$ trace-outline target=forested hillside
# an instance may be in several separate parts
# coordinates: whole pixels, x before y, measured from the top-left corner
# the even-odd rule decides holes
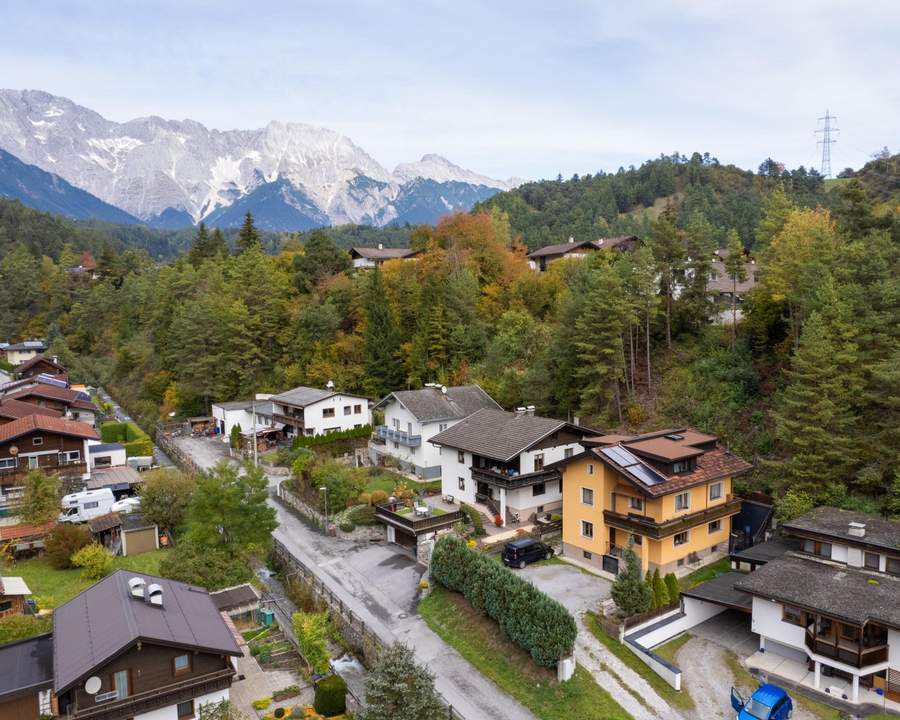
[[[0,262],[0,336],[12,339],[48,332],[55,351],[84,379],[105,382],[148,423],[173,412],[184,415],[206,413],[210,401],[235,399],[300,384],[336,386],[378,397],[390,389],[420,386],[423,382],[479,382],[506,407],[534,403],[543,414],[572,417],[602,429],[645,429],[686,423],[721,435],[723,442],[757,464],[744,486],[776,493],[786,515],[820,501],[900,514],[900,220],[890,208],[872,203],[862,182],[852,177],[827,191],[827,207],[807,207],[821,190],[819,178],[758,176],[708,163],[658,161],[671,170],[676,200],[648,224],[634,253],[598,252],[585,261],[561,261],[542,274],[528,268],[516,222],[499,207],[519,193],[501,195],[500,205],[414,229],[410,241],[423,251],[415,261],[386,262],[382,271],[354,272],[331,232],[311,232],[284,243],[278,254],[263,252],[261,235],[247,223],[230,250],[219,233],[197,232],[190,251],[169,264],[154,263],[145,252],[103,250],[103,279],[88,284],[63,273],[60,267],[87,243],[68,224],[37,214],[23,223],[5,222],[6,254]],[[744,305],[744,319],[735,332],[711,321],[718,313],[704,290],[712,251],[720,243],[740,248],[739,221],[753,217],[744,242],[754,246],[761,280]],[[581,194],[587,180],[535,185],[559,201]],[[691,173],[718,180],[678,186]],[[342,245],[355,231],[339,228]],[[61,228],[62,237],[51,242],[52,228]],[[539,219],[550,213],[524,208]],[[560,205],[559,223],[571,215]]]

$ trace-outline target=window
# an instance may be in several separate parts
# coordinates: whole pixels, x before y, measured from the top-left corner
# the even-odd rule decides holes
[[[8,469],[17,467],[17,462],[16,458],[2,458],[0,461],[0,469]]]
[[[128,697],[130,694],[130,672],[127,670],[122,670],[112,674],[112,685],[113,689],[116,693],[116,699],[122,699]]]
[[[811,554],[826,558],[831,558],[831,552],[832,548],[831,544],[812,540],[804,540],[803,545],[803,550],[808,553]]]
[[[173,657],[173,674],[177,676],[188,673],[192,670],[191,656],[188,654],[184,654]]]
[[[593,475],[594,473],[594,465],[592,464],[587,464],[587,474],[589,475]]]
[[[111,467],[112,463],[112,458],[108,456],[106,457],[97,457],[94,462],[94,467]]]
[[[561,477],[560,480],[558,482],[558,491],[561,495],[563,491],[563,482]]]
[[[690,470],[690,460],[680,461],[672,463],[672,469],[673,473],[681,473],[686,472]]]
[[[543,453],[539,453],[534,455],[534,471],[537,472],[543,470],[544,464],[544,457]]]
[[[2,601],[4,602],[0,602],[0,613],[8,611],[12,608],[12,601]]]
[[[888,557],[886,563],[886,572],[890,574],[896,575],[900,575],[900,558]]]
[[[395,430],[399,430],[400,428],[400,421],[398,418],[394,418],[392,422]]]
[[[462,491],[466,490],[465,489],[465,479],[462,477],[458,477],[458,489]]]
[[[686,493],[681,493],[675,496],[675,507],[676,511],[681,511],[689,509],[690,505],[690,493],[684,492]]]
[[[442,432],[447,429],[447,423],[440,423],[439,426],[439,432]]]
[[[184,718],[194,718],[194,700],[189,700],[177,704],[177,716],[179,719]]]
[[[462,464],[466,463],[465,462],[465,452],[461,450],[458,450],[458,462]]]
[[[545,483],[539,483],[533,486],[532,485],[533,496],[537,496],[545,494],[546,490]]]
[[[876,553],[865,552],[865,567],[868,569],[879,570],[880,564],[880,555]]]
[[[399,449],[399,442],[395,441],[394,440],[393,445],[394,449]]]
[[[28,464],[28,469],[30,470],[39,469],[39,456],[30,456],[27,458]]]
[[[629,496],[629,509],[637,510],[639,511],[643,509],[643,500],[638,497],[633,497]]]
[[[592,558],[592,553],[588,551],[583,551],[583,558],[587,560],[591,560]]]
[[[348,405],[343,407],[343,415],[348,416],[352,414],[352,406]]]
[[[841,623],[839,625],[839,633],[841,638],[852,641],[858,642],[859,638],[859,628],[855,626]]]
[[[782,605],[782,620],[787,623],[798,626],[805,627],[805,613],[799,608],[789,605]]]
[[[357,404],[355,405],[354,406],[354,414],[361,414],[362,410],[361,409],[361,404]]]
[[[564,458],[570,458],[573,456],[574,450],[571,448],[566,448],[564,451]]]
[[[709,523],[708,526],[708,533],[711,534],[717,533],[721,531],[722,524],[720,519]]]
[[[537,513],[541,513],[544,512],[544,505],[538,505],[536,511]]]
[[[76,450],[72,451],[68,451],[60,453],[61,459],[66,462],[75,462],[81,460],[80,451]]]
[[[723,487],[721,482],[710,484],[709,489],[709,496],[710,500],[716,500],[722,498],[722,491]]]
[[[593,537],[594,527],[592,522],[582,521],[581,524],[581,535],[586,538],[592,539]]]
[[[99,507],[99,502],[95,501],[93,502],[85,502],[84,504],[84,508],[87,509],[95,509]]]
[[[43,437],[37,436],[32,438],[32,442],[33,446],[42,446],[43,444]]]
[[[331,418],[335,417],[335,408],[324,408],[322,414],[323,418]]]
[[[589,488],[582,488],[581,499],[582,504],[593,506],[594,502],[594,491]]]
[[[674,546],[677,547],[687,543],[689,535],[688,531],[684,531],[674,535],[673,540]]]
[[[639,535],[629,534],[629,541],[635,545],[640,546],[642,545],[642,536]]]

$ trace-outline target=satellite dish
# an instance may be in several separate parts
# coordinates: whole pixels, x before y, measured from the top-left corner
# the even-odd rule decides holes
[[[90,676],[86,681],[84,686],[85,692],[91,695],[94,695],[99,692],[102,683],[100,678],[96,676]]]
[[[10,455],[15,456],[18,454],[19,450],[17,446],[14,445],[9,448],[9,451]]]

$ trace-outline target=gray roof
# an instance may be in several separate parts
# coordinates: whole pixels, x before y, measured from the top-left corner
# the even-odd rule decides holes
[[[232,634],[205,589],[171,580],[120,569],[82,592],[55,610],[53,616],[53,639],[54,691],[59,694],[107,663],[138,641],[235,656],[242,655]],[[155,583],[163,587],[163,607],[154,606],[130,596],[128,579],[139,576],[149,585]]]
[[[546,246],[528,254],[528,258],[538,258],[544,256],[564,255],[572,250],[580,248],[585,248],[596,250],[615,248],[619,245],[624,244],[625,249],[629,249],[629,242],[633,242],[638,240],[637,236],[627,235],[622,235],[609,238],[602,238],[595,240],[589,240],[573,241]]]
[[[788,554],[780,559],[769,562],[735,583],[735,588],[760,597],[820,612],[860,625],[870,619],[900,629],[900,577],[853,568],[839,564]]]
[[[779,538],[774,539],[753,545],[737,552],[731,553],[731,558],[737,560],[752,562],[760,564],[775,560],[781,557],[789,550],[794,549],[794,544],[786,540]]]
[[[53,638],[51,634],[45,634],[0,646],[0,668],[4,668],[0,675],[0,699],[21,694],[34,693],[52,686],[53,678]]]
[[[752,596],[748,593],[735,588],[735,582],[746,577],[746,573],[731,571],[715,577],[681,593],[686,596],[744,611],[749,611],[752,607]]]
[[[350,393],[340,392],[330,389],[321,389],[301,386],[276,395],[272,397],[272,401],[281,402],[300,407],[305,407],[325,399],[337,395],[369,400],[363,396]]]
[[[221,408],[227,410],[245,410],[250,411],[253,405],[255,405],[257,414],[271,415],[274,408],[271,400],[248,400],[244,401],[234,401],[214,403],[211,406]]]
[[[252,585],[246,583],[241,585],[224,589],[210,594],[210,598],[220,611],[226,611],[230,609],[259,602],[260,596],[256,590]]]
[[[107,468],[94,468],[91,472],[91,477],[86,483],[87,489],[98,489],[104,487],[116,485],[126,486],[131,486],[143,483],[143,477],[135,468],[127,465]]]
[[[715,279],[710,278],[707,283],[707,291],[719,293],[731,293],[733,289],[733,282],[729,276],[723,262],[715,261],[711,263],[711,269],[716,275]],[[736,294],[741,295],[747,293],[758,284],[755,278],[755,274],[759,272],[759,265],[747,262],[745,265],[746,279],[742,281],[738,281],[736,287]]]
[[[796,530],[811,532],[836,538],[842,541],[879,547],[896,551],[900,550],[900,521],[893,521],[868,513],[844,510],[826,506],[821,506],[783,525],[784,529],[790,531]],[[849,534],[849,525],[852,522],[865,524],[865,536],[860,538]]]
[[[418,252],[410,248],[377,248],[357,246],[350,249],[351,256],[356,256],[369,259],[378,260],[383,260],[412,257]]]
[[[124,450],[124,446],[118,443],[99,443],[101,444],[89,445],[89,453],[92,454],[111,451]]]
[[[582,434],[595,434],[595,432],[563,421],[539,416],[486,408],[477,411],[450,428],[432,437],[430,442],[438,445],[461,449],[489,458],[505,462],[510,460],[522,452],[551,434],[568,427]]]
[[[463,418],[483,408],[502,409],[479,385],[470,385],[447,387],[445,395],[440,387],[392,392],[374,407],[379,407],[389,404],[392,398],[397,400],[421,422],[430,422]]]
[[[9,350],[35,350],[39,351],[46,350],[48,347],[44,341],[23,341],[25,342],[16,343],[8,345],[6,349]]]

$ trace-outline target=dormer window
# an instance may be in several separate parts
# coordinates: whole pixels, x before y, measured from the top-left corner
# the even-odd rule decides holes
[[[691,471],[691,464],[690,460],[684,460],[682,461],[677,461],[672,463],[672,473],[677,474]]]

